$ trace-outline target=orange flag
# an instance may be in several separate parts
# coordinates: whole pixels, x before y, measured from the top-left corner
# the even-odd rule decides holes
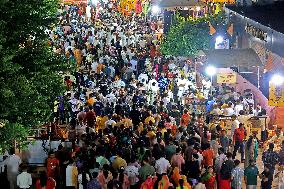
[[[210,22],[209,21],[210,34],[210,35],[214,35],[212,34],[216,33],[216,29],[214,28]]]
[[[266,73],[267,72],[269,71],[272,70],[273,66],[273,58],[271,53],[269,53],[267,60],[267,62],[265,66]]]
[[[232,36],[233,34],[233,24],[232,24],[228,27],[227,32],[228,34]]]

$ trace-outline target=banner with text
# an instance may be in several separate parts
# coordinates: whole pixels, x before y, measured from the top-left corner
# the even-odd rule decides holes
[[[220,73],[218,74],[217,75],[217,83],[220,84],[224,84],[222,83],[229,84],[235,84],[237,81],[237,77],[236,73]]]

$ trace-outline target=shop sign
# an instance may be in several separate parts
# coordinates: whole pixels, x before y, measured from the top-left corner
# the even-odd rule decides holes
[[[284,87],[283,85],[279,86],[276,86],[273,82],[269,82],[269,96],[268,105],[271,106],[284,106]]]
[[[235,84],[237,81],[237,77],[236,73],[221,73],[217,74],[217,83],[220,84]]]

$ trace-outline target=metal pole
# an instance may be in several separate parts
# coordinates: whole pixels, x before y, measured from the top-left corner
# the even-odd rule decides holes
[[[257,79],[258,89],[260,89],[260,69],[258,65],[257,68],[257,77],[258,81]]]
[[[213,76],[212,74],[210,78],[211,82],[211,88],[210,86],[211,93],[210,91],[212,97],[213,95]]]

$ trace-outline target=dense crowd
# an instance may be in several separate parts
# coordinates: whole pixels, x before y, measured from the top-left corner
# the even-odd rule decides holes
[[[256,163],[259,154],[258,150],[260,141],[266,138],[264,124],[261,140],[249,130],[248,121],[252,116],[266,115],[265,109],[255,105],[252,94],[239,94],[229,87],[224,85],[212,88],[210,81],[197,73],[191,62],[181,58],[161,56],[158,50],[160,41],[157,33],[162,27],[162,22],[157,18],[149,19],[144,15],[123,16],[117,10],[117,2],[107,3],[101,2],[101,8],[94,12],[92,7],[83,8],[76,6],[62,6],[59,17],[60,23],[55,27],[46,31],[50,39],[49,43],[56,52],[68,60],[77,70],[73,73],[62,74],[67,88],[67,93],[54,101],[55,124],[68,124],[68,140],[72,142],[72,151],[68,150],[65,146],[59,145],[57,151],[50,151],[46,163],[46,172],[41,173],[35,185],[36,189],[66,188],[93,189],[127,189],[131,188],[152,189],[165,189],[169,188],[186,189],[231,189],[241,189],[244,181],[248,189],[257,188],[257,180],[260,176],[262,189],[270,189],[275,178],[279,180],[278,187],[283,189],[284,183],[283,161],[284,155],[284,142],[279,152],[274,151],[274,144],[270,142],[269,147],[262,155],[264,169],[261,173]],[[31,175],[27,173],[28,167],[12,150],[9,157],[5,161],[10,188],[30,188],[32,181]],[[232,116],[232,122],[225,124],[221,116]],[[282,133],[278,129],[276,137],[282,139]],[[52,128],[49,134],[58,135]],[[241,154],[240,159],[236,158],[239,151]],[[17,174],[20,165],[21,174]]]

